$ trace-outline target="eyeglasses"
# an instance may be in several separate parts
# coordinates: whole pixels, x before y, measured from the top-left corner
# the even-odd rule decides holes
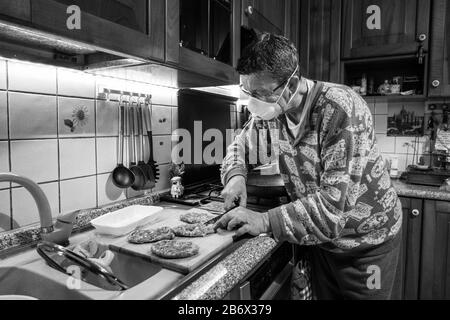
[[[260,95],[254,92],[253,93],[244,88],[243,84],[240,85],[240,90],[246,95],[250,97],[252,97],[256,99],[268,102],[274,102],[278,101],[279,97],[280,96],[276,96],[275,93],[277,91],[284,86],[287,82],[288,81],[285,81],[282,83],[274,89],[273,89],[269,95]]]

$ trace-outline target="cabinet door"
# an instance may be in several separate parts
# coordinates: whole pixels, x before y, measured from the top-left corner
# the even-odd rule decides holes
[[[31,20],[31,0],[2,0],[0,3],[0,17],[12,18],[27,21]]]
[[[425,35],[427,39],[422,43],[426,51],[428,47],[428,28],[430,9],[430,0],[344,0],[343,23],[343,58],[356,58],[380,56],[385,56],[417,53],[419,45],[418,39],[421,34]]]
[[[286,35],[286,0],[244,0],[243,3],[244,21],[244,25],[258,30],[262,32],[268,32],[281,35]]]
[[[403,213],[402,236],[402,244],[400,258],[397,271],[397,284],[400,290],[402,299],[409,300],[417,300],[419,297],[419,286],[420,256],[422,232],[423,200],[408,198],[401,198]]]
[[[449,259],[450,255],[450,202],[434,201],[425,201],[424,208],[424,219],[422,249],[421,277],[420,296],[421,299],[443,299],[450,300],[450,263]]]
[[[450,96],[450,2],[447,0],[435,0],[433,4],[432,23],[431,55],[430,76],[431,81],[429,95],[432,96]]]

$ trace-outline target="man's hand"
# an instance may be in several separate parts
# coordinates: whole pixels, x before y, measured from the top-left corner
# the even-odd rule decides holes
[[[224,207],[225,211],[229,210],[236,206],[236,203],[245,208],[247,205],[247,196],[246,181],[243,176],[234,176],[228,183],[223,190],[222,195],[224,198]]]
[[[253,236],[258,236],[262,234],[271,232],[268,213],[261,213],[252,211],[242,207],[240,207],[233,210],[226,214],[215,224],[214,229],[216,230],[220,228],[229,230],[230,231],[238,229],[236,236],[237,238],[245,234],[249,234]]]

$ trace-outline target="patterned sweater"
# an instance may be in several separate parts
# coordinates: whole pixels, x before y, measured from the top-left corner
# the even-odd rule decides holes
[[[231,178],[237,175],[246,176],[249,169],[278,159],[281,174],[292,202],[269,211],[270,224],[275,238],[280,241],[287,241],[301,245],[318,245],[327,250],[334,252],[353,252],[387,243],[399,233],[402,223],[402,210],[400,201],[390,179],[385,162],[377,147],[372,116],[366,102],[350,88],[336,84],[324,83],[308,111],[308,116],[297,137],[292,137],[288,128],[285,115],[271,121],[251,119],[229,148],[222,167],[222,181],[225,186]],[[265,146],[260,143],[260,156],[256,158],[258,135],[261,141],[270,141]],[[267,150],[271,151],[272,157],[265,157]]]

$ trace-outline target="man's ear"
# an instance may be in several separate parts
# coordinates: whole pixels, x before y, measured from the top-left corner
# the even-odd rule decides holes
[[[297,76],[292,77],[289,84],[289,90],[291,93],[292,94],[296,93],[301,83],[301,78],[299,78],[299,76],[295,75]]]

